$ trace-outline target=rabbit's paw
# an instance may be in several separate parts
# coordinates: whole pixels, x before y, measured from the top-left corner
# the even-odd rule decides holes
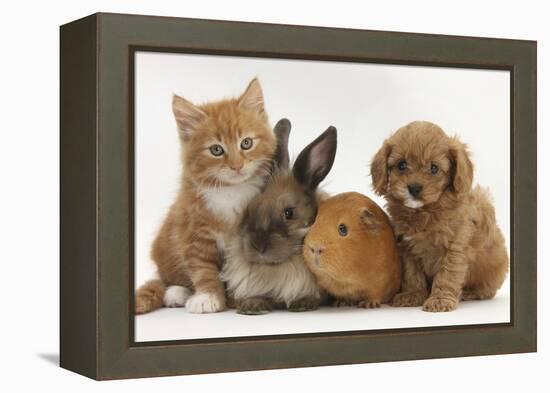
[[[241,300],[237,302],[237,313],[245,315],[261,315],[266,314],[271,312],[273,308],[273,305],[271,301],[265,298],[256,297],[258,298],[250,298]]]
[[[288,305],[288,310],[294,312],[299,312],[310,311],[318,309],[320,302],[319,298],[310,297],[304,298],[296,300],[292,302]]]

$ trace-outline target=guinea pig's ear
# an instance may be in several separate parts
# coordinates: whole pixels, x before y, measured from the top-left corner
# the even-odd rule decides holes
[[[274,133],[276,137],[277,143],[277,147],[274,158],[275,163],[278,168],[287,169],[289,166],[289,158],[288,145],[289,135],[291,128],[291,122],[287,119],[284,118],[278,121],[274,129]]]
[[[293,173],[295,178],[303,185],[310,190],[315,190],[319,184],[328,174],[333,164],[335,157],[337,145],[337,129],[331,125],[327,130],[302,150],[298,156],[293,167]]]
[[[449,155],[451,163],[451,188],[456,194],[460,194],[468,192],[471,190],[472,186],[474,170],[473,164],[470,159],[466,145],[459,141],[457,137],[450,138],[449,147]]]
[[[368,231],[376,232],[381,228],[381,224],[379,220],[377,218],[369,209],[365,208],[363,208],[360,212],[360,218],[365,227]]]
[[[372,159],[370,169],[372,181],[372,185],[374,190],[376,194],[380,195],[384,195],[387,191],[388,181],[388,159],[391,152],[391,147],[387,140],[383,144],[383,145],[375,155]]]

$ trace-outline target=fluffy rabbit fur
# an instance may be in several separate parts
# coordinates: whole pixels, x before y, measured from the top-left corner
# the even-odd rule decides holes
[[[263,192],[252,200],[243,215],[241,222],[234,234],[225,239],[225,263],[220,277],[226,284],[229,299],[233,299],[240,314],[262,314],[271,311],[273,307],[283,307],[293,311],[304,311],[317,308],[320,302],[321,294],[315,278],[307,268],[302,257],[303,240],[316,215],[318,202],[322,195],[317,189],[320,182],[324,179],[331,169],[336,153],[336,129],[332,126],[301,151],[291,170],[289,166],[288,141],[290,122],[284,118],[274,127],[278,145],[275,157],[274,171]]]

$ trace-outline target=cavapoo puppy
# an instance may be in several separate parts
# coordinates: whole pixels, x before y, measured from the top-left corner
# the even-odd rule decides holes
[[[493,298],[505,279],[508,269],[508,258],[503,235],[496,223],[495,212],[487,191],[479,186],[472,188],[474,168],[465,145],[456,138],[447,136],[439,126],[428,122],[418,121],[402,127],[387,139],[371,161],[371,173],[374,191],[387,199],[387,209],[392,219],[403,264],[402,290],[392,299],[392,306],[423,306],[424,311],[437,312],[454,310],[460,300],[483,299]]]

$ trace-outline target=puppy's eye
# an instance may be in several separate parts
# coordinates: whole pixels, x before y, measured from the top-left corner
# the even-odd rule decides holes
[[[285,219],[289,220],[293,218],[294,213],[294,209],[289,207],[285,207],[283,212],[284,214]]]
[[[345,236],[348,234],[348,230],[346,225],[344,224],[340,224],[338,227],[338,231],[340,235],[340,236],[344,237]]]
[[[253,142],[252,138],[248,137],[247,137],[243,139],[240,144],[241,149],[245,150],[249,150],[252,147],[253,143]]]
[[[431,168],[430,169],[432,174],[434,175],[438,173],[439,169],[439,167],[437,165],[433,164],[431,164]]]
[[[212,155],[216,156],[216,157],[220,156],[224,154],[224,150],[222,146],[218,144],[215,144],[211,146],[210,145],[209,149]]]
[[[402,172],[407,169],[407,165],[406,161],[402,160],[398,162],[397,167],[400,172]]]

